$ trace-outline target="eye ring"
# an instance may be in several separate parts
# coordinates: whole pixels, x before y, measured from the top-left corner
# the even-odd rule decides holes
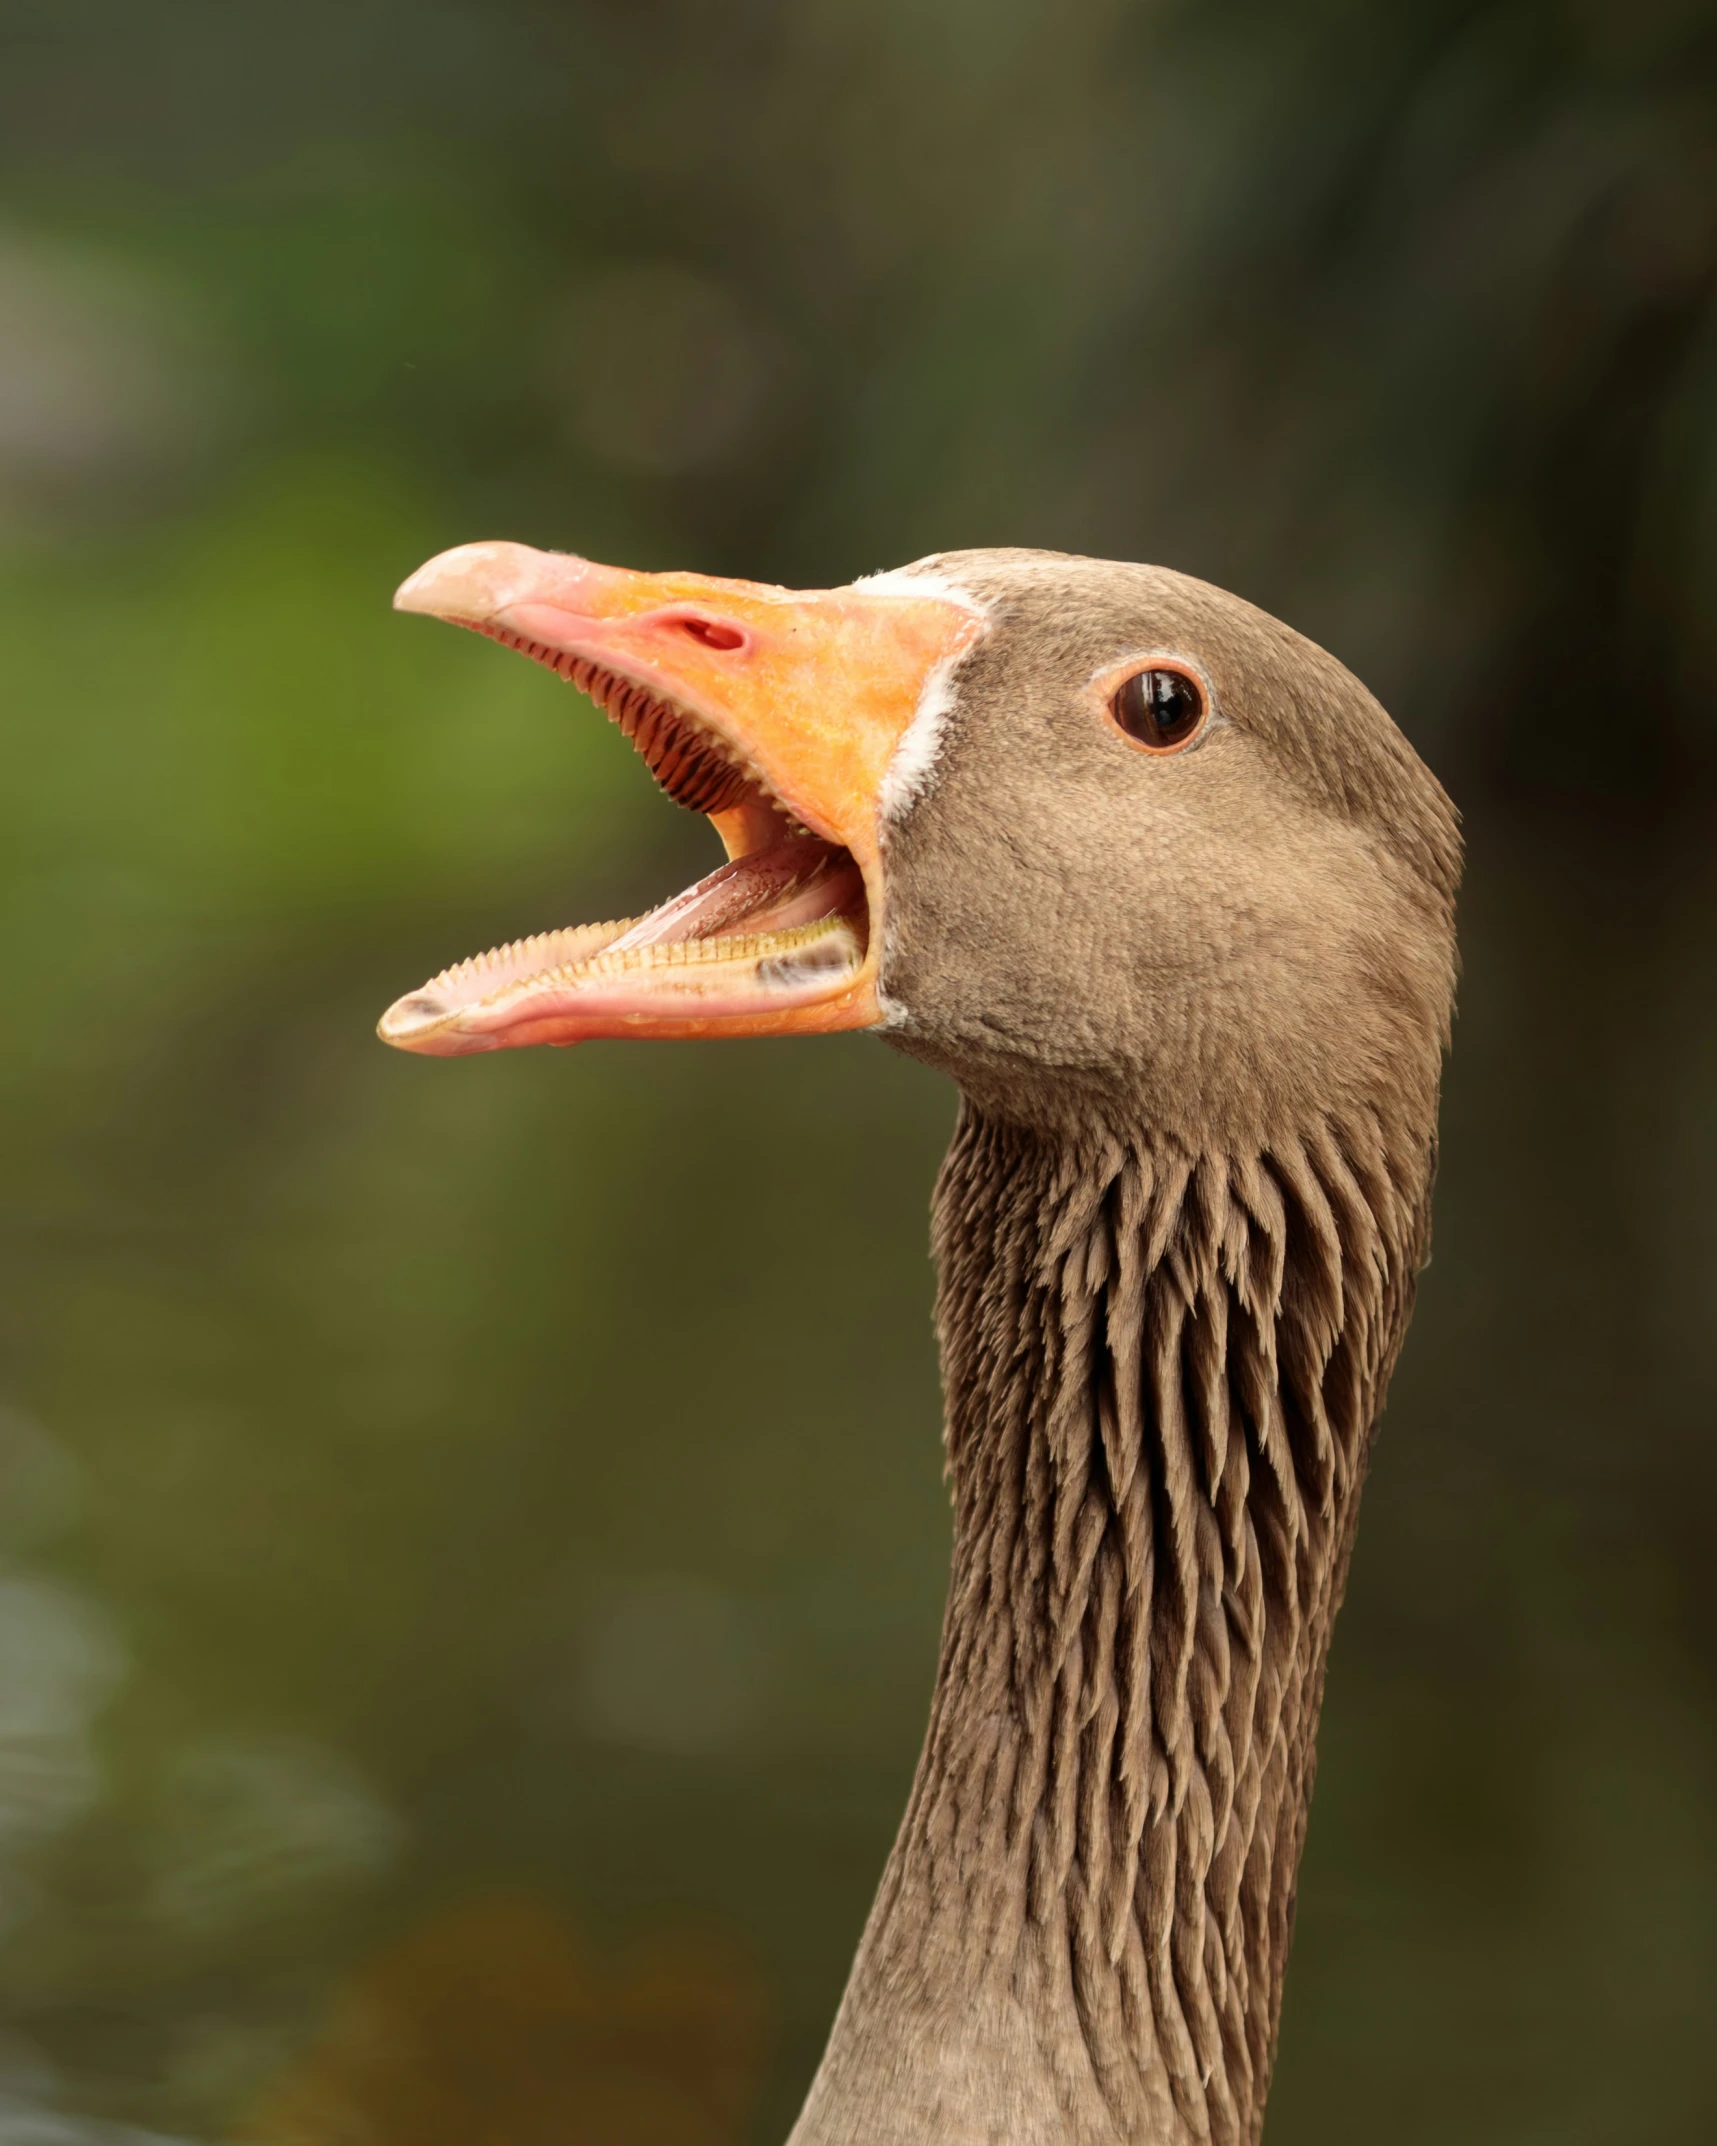
[[[1158,659],[1129,674],[1112,691],[1107,702],[1110,719],[1134,747],[1158,757],[1183,751],[1203,734],[1210,712],[1209,694],[1202,680],[1185,665]]]

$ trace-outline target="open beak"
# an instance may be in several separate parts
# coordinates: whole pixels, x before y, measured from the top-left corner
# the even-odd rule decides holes
[[[459,963],[392,1006],[378,1026],[382,1040],[407,1050],[443,1055],[616,1036],[670,1037],[810,1033],[868,1027],[881,1018],[876,976],[882,940],[881,799],[887,770],[921,703],[982,630],[977,614],[954,596],[856,587],[807,593],[697,575],[635,573],[508,543],[478,543],[440,554],[403,583],[395,607],[457,622],[519,650],[580,686],[630,737],[664,791],[712,820],[730,861],[641,919],[555,930]]]

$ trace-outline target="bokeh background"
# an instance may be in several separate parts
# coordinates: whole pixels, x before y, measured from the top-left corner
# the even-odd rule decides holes
[[[709,832],[655,794],[619,738],[560,683],[476,641],[388,612],[395,581],[444,544],[495,534],[615,559],[822,586],[944,546],[1018,542],[1165,561],[1240,590],[1334,649],[1382,695],[1462,804],[1472,850],[1436,1254],[1378,1453],[1333,1672],[1270,2135],[1275,2146],[1668,2146],[1717,2136],[1717,313],[1717,10],[1706,0],[0,0],[0,2138],[9,2146],[770,2146],[808,2080],[911,1773],[930,1682],[946,1552],[924,1209],[952,1097],[872,1039],[409,1061],[372,1041],[380,1008],[450,958],[530,929],[634,910],[706,867]]]

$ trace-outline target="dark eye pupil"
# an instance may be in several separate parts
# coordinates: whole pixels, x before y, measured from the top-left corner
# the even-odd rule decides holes
[[[1111,705],[1116,721],[1127,734],[1155,749],[1165,749],[1186,741],[1198,727],[1204,712],[1204,698],[1196,681],[1183,672],[1165,669],[1151,669],[1133,675],[1118,688]]]

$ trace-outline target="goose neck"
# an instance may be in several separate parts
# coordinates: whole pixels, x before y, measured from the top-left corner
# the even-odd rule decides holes
[[[1423,1246],[1431,1160],[1428,1140],[1395,1153],[1380,1126],[1322,1126],[1246,1155],[1204,1154],[1146,1135],[1041,1136],[965,1109],[937,1188],[934,1231],[955,1545],[931,1723],[908,1810],[796,2146],[917,2141],[1247,2141],[1257,2138],[1274,2050],[1329,1632],[1343,1583],[1370,1434],[1408,1313]]]

